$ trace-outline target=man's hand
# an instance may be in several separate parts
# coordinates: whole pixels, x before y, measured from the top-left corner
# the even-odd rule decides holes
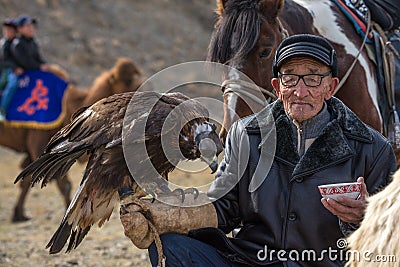
[[[322,198],[321,201],[325,208],[342,220],[342,221],[358,225],[363,219],[366,205],[366,199],[369,195],[363,177],[359,177],[356,182],[362,182],[361,190],[360,195],[357,200],[351,199],[352,198],[340,197],[339,196],[338,201],[328,198],[329,199]]]
[[[14,71],[15,74],[17,75],[21,75],[24,71],[21,67],[17,67]]]
[[[40,70],[45,71],[49,71],[49,68],[47,64],[41,64],[40,66]]]

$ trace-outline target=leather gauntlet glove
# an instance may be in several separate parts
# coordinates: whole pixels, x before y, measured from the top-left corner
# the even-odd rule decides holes
[[[174,196],[162,196],[153,202],[151,199],[136,199],[129,196],[124,198],[121,202],[120,219],[124,228],[124,233],[132,242],[135,246],[141,249],[145,249],[149,247],[154,240],[159,253],[159,259],[163,259],[161,242],[159,235],[172,232],[186,235],[191,230],[207,227],[217,227],[217,215],[213,204],[207,201],[207,195],[201,192],[196,200],[193,194],[185,195],[185,199],[183,203],[181,198]]]

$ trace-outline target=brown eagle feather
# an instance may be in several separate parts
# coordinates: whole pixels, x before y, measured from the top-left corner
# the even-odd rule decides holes
[[[137,189],[136,181],[152,183],[152,178],[162,177],[167,180],[169,174],[180,160],[193,160],[199,158],[201,154],[195,139],[196,130],[199,125],[210,131],[202,138],[209,138],[213,140],[217,149],[216,156],[222,151],[222,146],[214,127],[209,126],[207,109],[198,102],[190,99],[185,95],[178,93],[161,94],[154,92],[121,93],[101,100],[89,107],[81,109],[74,114],[71,122],[54,135],[48,144],[42,156],[32,163],[20,173],[15,182],[32,174],[32,185],[42,181],[42,188],[49,180],[61,178],[75,162],[79,157],[88,151],[89,159],[81,183],[59,227],[47,245],[51,254],[60,252],[69,238],[67,253],[78,246],[94,224],[101,225],[108,220],[119,201],[118,190],[128,186]],[[144,141],[148,156],[143,157],[141,153],[128,153],[128,159],[135,163],[130,171],[125,161],[122,143],[123,126],[126,127],[124,133],[129,146],[134,146],[128,150],[136,151],[134,147]],[[164,141],[173,152],[173,157],[166,159],[161,142],[161,132]],[[168,116],[172,124],[164,125]],[[150,162],[154,168],[146,168]],[[145,135],[141,130],[145,128]]]

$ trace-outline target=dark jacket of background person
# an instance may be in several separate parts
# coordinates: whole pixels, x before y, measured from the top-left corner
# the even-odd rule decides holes
[[[281,101],[277,100],[256,116],[265,119],[268,109],[272,110],[276,128],[276,150],[271,168],[260,187],[255,192],[249,192],[249,185],[260,158],[259,145],[261,141],[260,129],[264,120],[260,118],[260,126],[254,115],[241,120],[246,127],[241,127],[238,122],[233,125],[228,136],[225,151],[225,160],[221,164],[221,170],[209,191],[209,197],[217,196],[219,191],[225,190],[228,181],[237,179],[238,167],[238,155],[243,155],[244,145],[243,136],[247,132],[249,140],[249,159],[243,159],[247,163],[243,176],[234,188],[221,198],[214,202],[217,211],[219,228],[226,233],[218,232],[218,229],[206,228],[191,232],[192,236],[202,241],[210,243],[232,260],[249,262],[253,265],[264,265],[271,262],[269,256],[263,261],[257,261],[257,253],[263,257],[265,253],[261,252],[268,245],[268,250],[296,250],[301,256],[302,250],[314,250],[318,259],[322,250],[338,249],[337,243],[339,239],[344,237],[343,231],[347,223],[339,223],[339,219],[322,205],[318,185],[334,183],[353,182],[360,176],[364,177],[369,193],[372,194],[389,183],[391,174],[396,170],[396,160],[390,144],[382,135],[363,123],[339,100],[333,97],[326,101],[331,120],[318,138],[313,142],[300,161],[293,139],[292,122],[285,112]],[[326,253],[322,261],[302,262],[302,266],[342,266],[337,252],[337,261],[331,261]],[[241,229],[234,238],[229,239],[224,235],[240,226]],[[277,266],[300,266],[300,264],[289,260]],[[276,252],[272,261],[277,261]],[[269,151],[267,146],[265,152]]]
[[[15,60],[11,52],[11,45],[13,40],[7,40],[4,38],[3,37],[0,41],[0,69],[5,68],[10,68],[14,71],[17,67],[17,63],[16,65]]]
[[[39,52],[39,48],[36,42],[33,38],[29,38],[22,36],[15,38],[11,46],[12,50],[11,50],[13,54],[17,64],[25,70],[35,70],[40,69],[40,65],[44,64],[46,63]]]

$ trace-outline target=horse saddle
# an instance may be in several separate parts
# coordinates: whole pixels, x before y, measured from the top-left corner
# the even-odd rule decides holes
[[[388,39],[391,44],[396,50],[397,54],[394,58],[395,70],[394,80],[395,94],[395,98],[396,106],[399,110],[400,106],[400,56],[399,58],[400,52],[400,32],[399,30],[391,32],[388,36]]]
[[[52,73],[38,70],[33,70],[31,71],[27,71],[18,76],[18,86],[16,94],[13,97],[8,108],[6,118],[6,123],[11,126],[16,127],[21,127],[47,130],[56,128],[62,124],[65,116],[65,110],[63,107],[63,97],[68,85],[68,83]]]
[[[335,2],[353,24],[356,30],[362,37],[366,38],[367,43],[366,47],[370,58],[376,65],[376,71],[379,94],[378,103],[383,123],[383,132],[396,147],[400,147],[400,121],[399,117],[400,109],[400,31],[400,0],[335,0]],[[372,24],[368,25],[368,13],[371,17]],[[366,37],[367,26],[370,26],[371,30]]]
[[[394,30],[400,26],[400,0],[363,0],[370,11],[372,20],[379,24],[384,31],[389,31]]]

